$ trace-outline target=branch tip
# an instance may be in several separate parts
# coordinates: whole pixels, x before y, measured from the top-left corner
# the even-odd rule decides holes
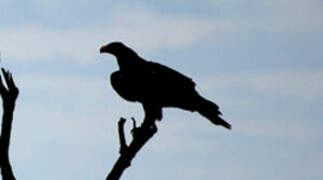
[[[126,119],[124,118],[120,118],[119,122],[118,123],[118,127],[119,137],[120,147],[119,152],[120,154],[124,154],[126,151],[128,147],[126,143],[126,141],[124,133],[124,125],[126,121]]]

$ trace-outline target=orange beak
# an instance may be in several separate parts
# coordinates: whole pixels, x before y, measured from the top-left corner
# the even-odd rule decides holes
[[[100,53],[106,52],[106,48],[107,50],[106,46],[102,46],[100,49]]]

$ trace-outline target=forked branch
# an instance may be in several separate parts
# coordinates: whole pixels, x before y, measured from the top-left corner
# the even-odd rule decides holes
[[[133,122],[133,126],[132,135],[133,138],[129,146],[127,145],[126,140],[124,134],[124,125],[126,121],[126,119],[122,118],[119,120],[118,126],[120,145],[120,152],[119,150],[120,155],[117,161],[107,177],[106,180],[118,180],[121,176],[124,170],[130,166],[133,159],[143,146],[157,131],[157,129],[154,123],[154,118],[153,120],[149,119],[148,120],[146,116],[144,122],[152,122],[147,125],[147,123],[143,124],[138,128],[137,129],[135,120],[132,118]]]

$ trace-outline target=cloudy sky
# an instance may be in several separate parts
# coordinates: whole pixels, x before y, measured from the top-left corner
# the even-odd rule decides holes
[[[172,67],[194,79],[200,94],[220,105],[224,118],[234,126],[231,131],[214,126],[198,114],[175,109],[164,109],[164,120],[158,124],[159,130],[152,140],[142,149],[122,178],[132,180],[150,179],[225,180],[286,180],[323,179],[323,133],[321,128],[323,124],[323,2],[319,0],[273,0],[269,1],[249,0],[174,0],[133,2],[129,0],[116,1],[110,0],[50,0],[10,1],[2,0],[0,4],[0,35],[1,65],[11,71],[21,92],[16,107],[10,154],[13,167],[17,179],[28,180],[42,179],[51,180],[77,180],[104,179],[118,157],[117,121],[121,117],[143,119],[143,113],[140,105],[123,101],[112,89],[109,82],[109,75],[118,68],[114,56],[99,54],[99,46],[114,41],[121,41],[134,49],[143,57]],[[127,132],[131,127],[129,122]]]

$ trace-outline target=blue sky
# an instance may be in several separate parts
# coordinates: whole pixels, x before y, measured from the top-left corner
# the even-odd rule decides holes
[[[121,117],[142,119],[143,113],[140,105],[124,101],[113,90],[109,82],[109,75],[118,68],[113,56],[99,54],[99,46],[114,41],[121,41],[134,49],[143,57],[172,67],[194,79],[199,93],[220,105],[224,118],[234,126],[231,131],[214,126],[198,114],[175,109],[164,109],[164,120],[158,124],[158,134],[144,147],[124,174],[121,179],[149,179],[162,180],[166,179],[245,180],[273,179],[282,180],[288,179],[299,180],[307,179],[316,180],[322,179],[323,157],[322,128],[323,108],[323,22],[323,2],[319,0],[274,0],[270,1],[244,0],[208,0],[202,1],[190,0],[140,1],[84,0],[78,1],[46,0],[16,1],[0,1],[0,49],[2,53],[2,66],[11,70],[21,92],[16,107],[10,154],[15,173],[18,179],[71,180],[104,179],[118,156],[117,120]]]

